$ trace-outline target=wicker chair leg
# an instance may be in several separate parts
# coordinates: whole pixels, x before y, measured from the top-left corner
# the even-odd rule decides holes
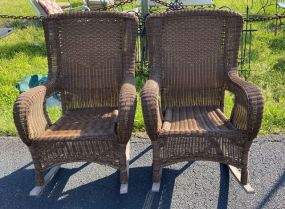
[[[248,182],[248,173],[247,168],[243,168],[241,173],[238,169],[239,168],[233,167],[235,166],[228,165],[229,168],[232,173],[243,188],[247,193],[254,193],[254,190]]]
[[[159,163],[154,161],[152,166],[153,172],[153,182],[160,182],[161,178],[161,170],[162,170],[159,165]]]
[[[129,141],[127,145],[120,145],[120,153],[124,153],[120,158],[120,179],[121,185],[120,190],[120,194],[124,194],[128,193],[128,183],[129,169],[130,151],[130,144]]]
[[[242,170],[241,168],[241,184],[245,185],[248,184],[248,169],[247,168],[243,168]]]
[[[36,186],[43,186],[45,182],[44,178],[44,174],[41,166],[37,166],[35,163],[35,182]]]
[[[161,167],[158,171],[154,171],[153,169],[153,181],[152,188],[152,192],[159,192],[160,188],[161,180],[160,182],[162,172],[162,168]]]
[[[35,170],[35,182],[36,186],[43,186],[45,182],[44,177],[44,170],[39,160],[37,151],[36,150],[34,146],[30,146],[29,149],[31,154],[31,158],[32,157]]]
[[[155,192],[159,192],[160,186],[161,177],[162,171],[160,160],[159,155],[160,157],[160,148],[158,143],[156,142],[152,142],[153,150],[153,180],[152,191]]]
[[[30,191],[29,195],[32,196],[39,196],[43,191],[46,185],[49,183],[59,170],[60,168],[60,166],[56,166],[52,168],[51,168],[49,172],[45,175],[43,182],[45,183],[38,185],[38,183],[41,183],[43,174],[42,171],[36,170],[36,178],[38,182],[37,181],[37,186],[36,186]]]

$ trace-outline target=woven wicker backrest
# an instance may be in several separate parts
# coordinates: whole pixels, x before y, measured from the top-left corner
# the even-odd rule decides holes
[[[230,68],[237,65],[237,59],[240,36],[242,28],[242,17],[238,14],[226,11],[208,10],[181,10],[152,15],[147,20],[147,31],[149,42],[150,63],[151,75],[155,75],[160,79],[162,102],[163,107],[199,105],[214,105],[223,106],[225,72]]]
[[[44,20],[44,26],[48,50],[49,72],[49,80],[56,83],[61,92],[63,110],[77,108],[89,108],[106,106],[111,107],[117,107],[119,90],[124,77],[128,73],[134,74],[135,45],[137,22],[135,17],[131,15],[108,12],[93,12],[91,13],[79,14],[74,13],[51,16]]]

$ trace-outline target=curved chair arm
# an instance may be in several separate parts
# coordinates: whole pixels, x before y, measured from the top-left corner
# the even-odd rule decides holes
[[[236,128],[243,130],[245,130],[248,135],[250,140],[254,139],[256,137],[261,125],[264,105],[263,97],[260,90],[253,84],[243,80],[239,77],[236,69],[232,69],[228,74],[228,82],[227,84],[228,90],[235,94],[235,103],[231,115],[231,121]]]
[[[129,140],[131,136],[134,120],[135,115],[137,98],[136,97],[136,89],[134,83],[134,77],[132,76],[133,77],[128,77],[123,84],[120,90],[119,103],[119,110],[117,124],[117,132],[119,140],[119,142],[124,144],[128,143]]]
[[[152,141],[154,141],[157,139],[157,135],[159,130],[162,126],[161,111],[158,99],[159,93],[159,85],[157,81],[153,80],[148,80],[144,86],[143,90],[141,94],[142,104],[143,115],[147,133]]]
[[[46,84],[36,87],[30,90],[19,95],[14,105],[14,121],[20,137],[25,144],[30,145],[31,139],[35,138],[45,131],[47,127],[51,125],[51,122],[46,112],[45,107],[45,99],[55,91],[54,85],[46,83]]]

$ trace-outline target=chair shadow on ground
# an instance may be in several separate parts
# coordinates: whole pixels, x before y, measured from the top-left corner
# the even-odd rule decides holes
[[[192,165],[193,162],[188,162],[181,168],[177,170],[167,168],[163,169],[163,174],[160,192],[154,194],[151,190],[152,183],[151,178],[151,167],[138,167],[130,169],[129,191],[127,195],[120,195],[119,190],[120,186],[119,181],[119,172],[115,172],[110,175],[87,184],[65,191],[64,189],[71,176],[86,167],[89,163],[83,164],[77,168],[61,168],[58,174],[49,184],[41,196],[38,198],[28,196],[29,192],[33,186],[33,177],[34,173],[33,169],[26,169],[33,163],[30,163],[7,176],[0,179],[0,204],[11,200],[8,209],[18,208],[37,209],[51,208],[55,209],[60,208],[66,208],[71,209],[75,208],[94,209],[154,209],[170,209],[173,193],[175,186],[175,178],[181,174]],[[229,172],[226,165],[220,165],[221,176],[219,197],[217,207],[218,209],[227,209],[229,185]],[[148,147],[130,161],[132,163],[152,148]]]
[[[279,190],[285,187],[285,170],[283,173],[275,183],[265,197],[261,200],[256,208],[257,209],[261,209],[265,208],[270,201]]]

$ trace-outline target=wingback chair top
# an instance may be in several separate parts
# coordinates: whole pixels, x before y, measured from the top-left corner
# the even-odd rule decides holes
[[[49,82],[53,83],[62,93],[62,107],[64,111],[69,109],[82,108],[111,107],[118,107],[120,88],[122,84],[127,82],[133,84],[135,60],[133,56],[135,52],[133,45],[136,40],[134,33],[136,26],[134,22],[134,18],[130,15],[125,15],[103,12],[105,13],[95,13],[97,18],[90,18],[87,13],[83,18],[78,13],[77,18],[72,19],[67,15],[63,15],[54,17],[54,21],[45,21],[44,26],[46,30],[46,39],[49,46],[48,50],[49,68]]]
[[[238,15],[227,12],[219,13],[211,11],[190,11],[171,12],[164,15],[155,15],[148,19],[147,25],[150,49],[150,63],[151,77],[155,75],[159,77],[163,110],[167,107],[197,105],[215,105],[221,107],[223,106],[223,97],[225,86],[226,74],[233,68],[237,68],[237,57],[239,44],[239,40],[242,27],[242,18]]]
[[[46,83],[20,95],[15,103],[14,114],[15,123],[21,138],[30,148],[39,178],[37,182],[40,186],[43,183],[42,169],[58,164],[75,161],[93,161],[109,165],[120,169],[122,162],[126,145],[131,135],[136,105],[136,92],[134,84],[135,50],[137,27],[137,19],[133,15],[108,12],[91,12],[89,13],[73,13],[52,15],[43,20],[48,54],[48,79]],[[60,91],[63,115],[55,124],[51,124],[45,109],[45,99],[54,93]],[[121,145],[123,152],[119,155],[118,150]]]
[[[247,155],[251,141],[256,136],[261,124],[263,101],[261,93],[257,87],[239,78],[237,71],[238,61],[238,52],[243,22],[242,17],[238,14],[230,11],[212,10],[193,10],[187,9],[154,14],[149,16],[146,21],[146,28],[149,47],[149,58],[150,78],[146,83],[142,92],[143,113],[147,132],[154,144],[154,180],[159,181],[158,169],[162,166],[184,160],[205,159],[233,164],[239,167],[247,167]],[[223,113],[225,89],[235,94],[235,103],[230,120],[227,120]],[[204,148],[214,141],[218,142],[213,150]],[[228,143],[228,139],[234,139],[233,143],[242,144],[235,147]],[[219,145],[222,150],[218,150]]]

